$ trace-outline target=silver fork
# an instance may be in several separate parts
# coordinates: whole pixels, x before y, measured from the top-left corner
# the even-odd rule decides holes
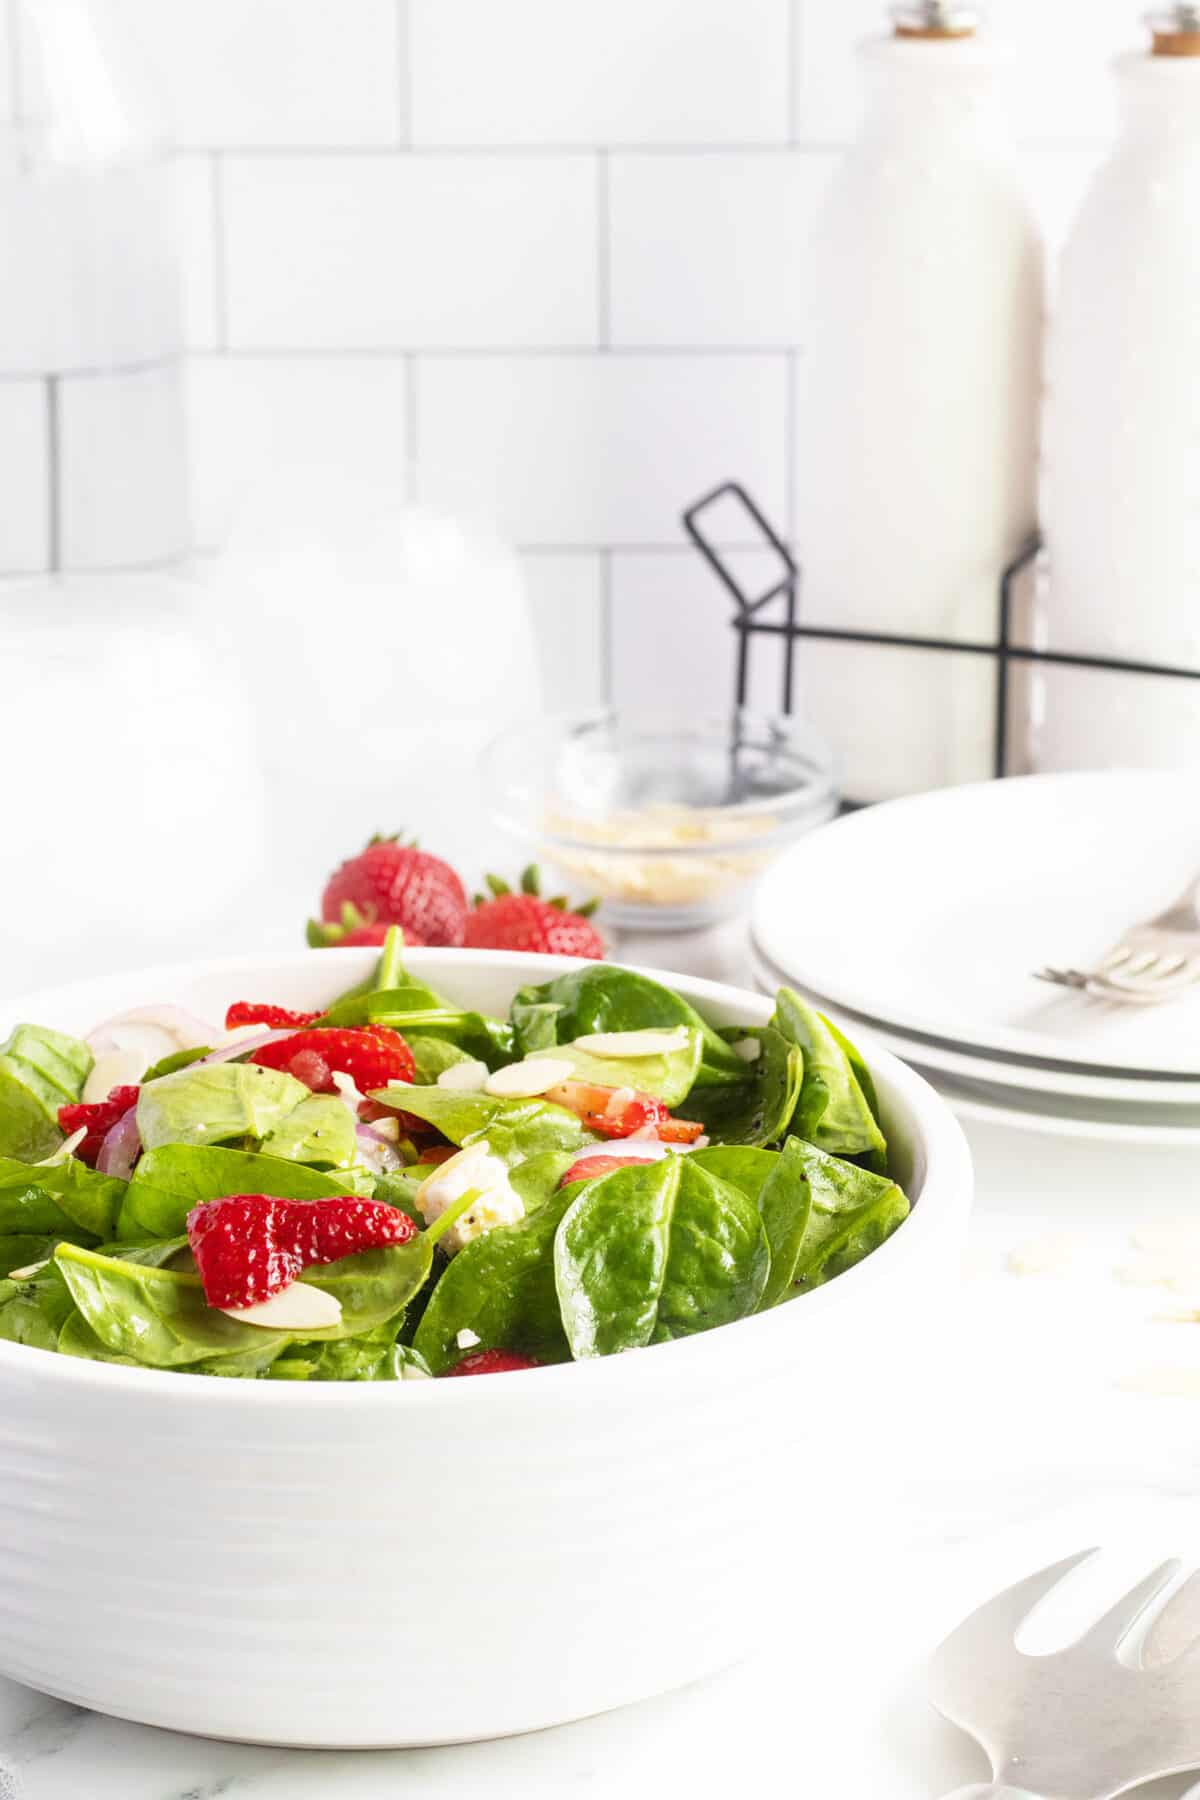
[[[1096,969],[1089,971],[1049,966],[1036,972],[1039,979],[1078,989],[1103,997],[1146,1004],[1169,1000],[1200,980],[1200,876],[1196,877],[1176,901],[1157,917],[1132,927],[1102,956]]]
[[[1064,1576],[1096,1552],[1089,1549],[1026,1578],[974,1611],[937,1650],[930,1665],[930,1698],[941,1713],[976,1739],[991,1761],[994,1782],[962,1788],[951,1800],[1111,1800],[1146,1781],[1200,1768],[1200,1615],[1195,1611],[1200,1579],[1192,1575],[1156,1617],[1135,1665],[1118,1660],[1117,1651],[1181,1567],[1177,1559],[1163,1564],[1127,1593],[1073,1644],[1050,1655],[1027,1656],[1014,1643],[1018,1629]]]

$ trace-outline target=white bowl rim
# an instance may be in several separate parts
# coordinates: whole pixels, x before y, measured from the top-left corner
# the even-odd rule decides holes
[[[0,1369],[64,1385],[137,1395],[170,1394],[193,1405],[294,1407],[319,1413],[348,1407],[379,1410],[401,1404],[463,1408],[486,1404],[491,1382],[503,1382],[503,1394],[513,1400],[515,1382],[529,1399],[548,1389],[537,1383],[605,1384],[602,1393],[645,1383],[717,1360],[730,1331],[746,1349],[754,1332],[756,1352],[767,1359],[783,1335],[868,1292],[882,1280],[897,1279],[969,1205],[974,1177],[965,1135],[946,1103],[923,1077],[863,1033],[856,1041],[871,1065],[908,1103],[919,1125],[927,1165],[924,1184],[905,1223],[868,1257],[830,1282],[790,1303],[724,1326],[640,1351],[493,1375],[483,1379],[420,1379],[397,1383],[303,1382],[201,1378],[180,1372],[96,1362],[0,1340]],[[127,975],[170,997],[170,985],[190,978],[239,974],[282,964],[308,965],[313,956],[361,963],[362,950],[325,949],[283,953],[270,951],[132,970]],[[536,956],[523,953],[428,947],[407,950],[404,961],[415,971],[451,967],[564,972],[587,965],[584,959]],[[751,990],[637,964],[624,965],[675,989],[703,1010],[705,1002],[751,1015],[748,1025],[767,1023],[774,1001]],[[37,1018],[35,1007],[61,1004],[89,983],[85,980],[38,990],[5,1004],[6,1015]]]

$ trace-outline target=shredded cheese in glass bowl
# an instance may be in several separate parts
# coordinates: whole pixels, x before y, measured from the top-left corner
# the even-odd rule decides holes
[[[539,862],[550,865],[579,895],[600,897],[608,922],[629,929],[689,929],[716,921],[740,909],[754,880],[771,859],[803,833],[830,819],[838,809],[832,757],[824,743],[799,719],[737,711],[723,717],[604,710],[580,715],[552,717],[505,731],[488,746],[480,765],[493,822]]]

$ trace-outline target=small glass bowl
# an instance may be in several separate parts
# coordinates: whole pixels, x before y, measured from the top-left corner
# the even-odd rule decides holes
[[[683,930],[711,924],[740,910],[752,882],[771,859],[794,840],[834,816],[838,805],[831,751],[809,728],[796,718],[761,715],[743,709],[721,717],[656,711],[601,710],[574,716],[553,716],[508,729],[490,742],[479,764],[492,821],[537,861],[551,866],[576,895],[601,898],[606,919],[615,926],[641,930]]]

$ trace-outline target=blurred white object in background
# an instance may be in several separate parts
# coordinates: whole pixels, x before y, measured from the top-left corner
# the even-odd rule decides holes
[[[895,33],[862,48],[872,96],[865,126],[833,180],[811,251],[810,324],[801,365],[798,416],[798,552],[804,571],[804,615],[809,623],[856,630],[995,642],[999,574],[1033,528],[1042,304],[1041,251],[998,93],[999,56],[977,27],[973,8],[929,1],[893,9]],[[840,752],[847,796],[864,800],[990,775],[996,678],[991,658],[811,642],[804,649],[809,718]]]
[[[1049,351],[1043,513],[1050,553],[1040,635],[1047,648],[1200,669],[1200,240],[1194,227],[1200,183],[1200,7],[1179,6],[1154,19],[1155,50],[1122,57],[1117,64],[1123,124],[1116,150],[1096,175],[1064,253]],[[1030,746],[1032,765],[1041,770],[1200,763],[1200,682],[1037,669]]]
[[[502,726],[539,714],[543,701],[538,651],[518,558],[483,520],[435,503],[406,503],[398,490],[395,508],[385,513],[343,491],[319,521],[296,521],[283,542],[255,543],[252,526],[211,566],[210,579],[242,597],[244,659],[252,667],[264,729],[263,768],[268,785],[273,903],[295,942],[305,916],[315,912],[325,876],[377,832],[400,832],[459,865],[468,882],[495,864],[476,765],[481,746]]]
[[[0,514],[0,574],[161,564],[187,549],[190,537],[179,363],[181,336],[178,285],[167,207],[168,164],[111,43],[101,0],[8,0],[0,25],[0,238],[5,272],[0,287],[0,457],[15,483]]]
[[[258,764],[258,707],[241,668],[241,618],[214,594],[161,573],[124,573],[0,585],[0,664],[4,672],[4,834],[8,852],[0,938],[0,990],[12,992],[35,978],[48,979],[262,942],[252,905],[263,875],[264,791]]]

